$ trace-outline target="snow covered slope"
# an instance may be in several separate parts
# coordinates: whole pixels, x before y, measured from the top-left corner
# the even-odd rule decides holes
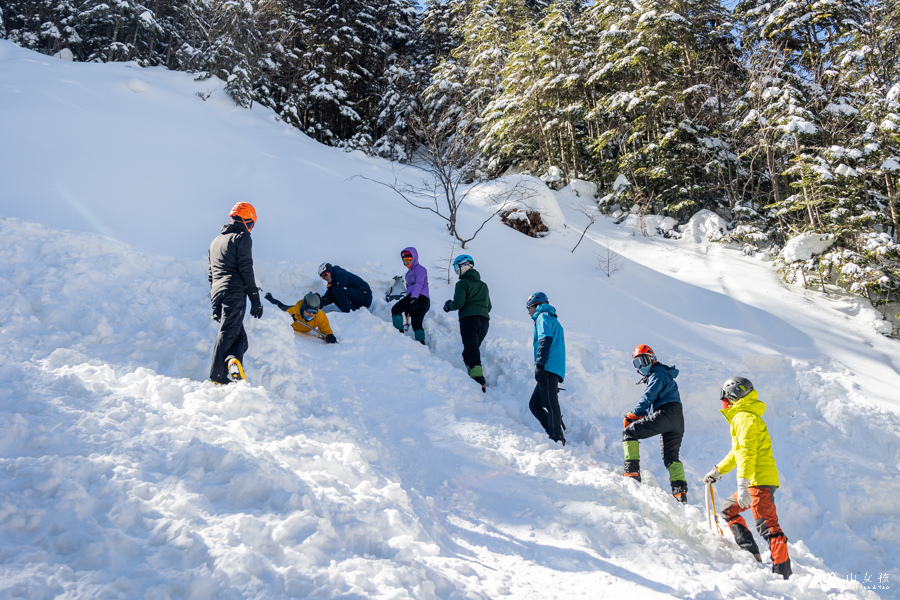
[[[435,308],[453,293],[437,267],[452,254],[443,224],[356,175],[392,180],[391,164],[322,147],[274,120],[269,111],[236,109],[211,80],[128,65],[67,64],[0,42],[0,340],[8,355],[0,370],[0,598],[540,598],[605,597],[766,598],[859,598],[896,595],[899,556],[900,364],[896,344],[874,333],[875,312],[850,297],[830,297],[783,286],[768,263],[713,243],[635,236],[630,225],[598,220],[574,254],[589,197],[542,191],[532,201],[558,217],[549,237],[531,240],[493,221],[467,249],[490,287],[495,308],[483,354],[489,390],[486,396],[464,374],[455,317],[434,309],[426,318],[427,349],[390,328],[389,307],[378,298],[371,312],[332,315],[339,346],[293,335],[287,316],[268,304],[262,320],[249,320],[248,384],[216,388],[205,381],[215,324],[209,320],[205,251],[235,200],[251,200],[261,216],[253,235],[260,285],[287,303],[322,287],[314,266],[328,259],[366,278],[378,294],[401,269],[399,250],[414,244],[430,272]],[[726,539],[706,529],[699,479],[730,447],[716,394],[723,379],[740,372],[761,390],[782,481],[777,500],[796,575],[781,581]],[[640,395],[629,352],[638,343],[649,343],[665,363],[678,365],[688,424],[682,455],[689,478],[691,507],[674,503],[653,441],[643,444],[644,485],[622,479],[620,421]],[[561,400],[570,443],[564,448],[549,443],[526,408],[531,389],[531,325],[523,300],[536,289],[547,292],[566,330],[569,374]],[[608,279],[595,264],[607,245],[622,256],[624,268]],[[462,215],[467,223],[481,222],[483,207],[471,206]],[[723,496],[735,487],[732,475],[717,486]],[[398,177],[416,178],[415,168],[398,169]]]

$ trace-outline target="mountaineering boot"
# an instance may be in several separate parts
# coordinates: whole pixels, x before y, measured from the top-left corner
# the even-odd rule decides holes
[[[754,558],[760,563],[762,562],[762,558],[760,554],[759,553],[755,553],[754,555],[753,553]]]
[[[242,366],[240,362],[237,358],[231,357],[227,362],[227,366],[229,377],[231,381],[235,381],[246,380]]]
[[[684,504],[687,504],[687,484],[685,475],[683,465],[680,461],[674,461],[667,465],[673,495],[675,499]]]
[[[425,345],[425,334],[424,330],[414,330],[414,339],[419,342],[423,345]]]
[[[481,385],[482,391],[486,393],[486,381],[483,375],[483,370],[481,364],[467,369],[468,375],[474,380]]]
[[[783,533],[772,535],[769,541],[771,554],[773,562],[772,572],[781,575],[786,581],[792,573],[791,562],[788,555],[787,538]]]
[[[399,332],[404,333],[405,330],[404,327],[403,315],[392,315],[392,324]]]

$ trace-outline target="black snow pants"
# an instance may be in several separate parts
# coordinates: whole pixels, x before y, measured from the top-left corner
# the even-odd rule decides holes
[[[634,422],[623,430],[623,441],[625,448],[625,473],[639,474],[640,470],[638,445],[640,440],[660,435],[660,443],[663,462],[669,473],[673,493],[677,496],[687,490],[687,484],[683,466],[678,457],[684,433],[683,407],[681,402],[670,402],[661,406],[654,412]]]
[[[372,295],[371,290],[363,290],[355,288],[343,287],[334,287],[331,292],[333,302],[341,312],[347,313],[364,307],[369,308],[372,302]]]
[[[243,290],[239,292],[226,290],[221,297],[216,299],[214,305],[220,306],[220,326],[214,347],[210,372],[210,380],[220,383],[230,383],[225,363],[231,356],[243,362],[243,357],[249,346],[248,339],[243,324],[246,308],[246,294]]]
[[[558,389],[562,379],[556,374],[542,369],[534,375],[537,382],[529,403],[529,407],[532,413],[539,421],[552,440],[565,442],[560,406],[558,400]]]
[[[462,356],[470,376],[484,386],[483,368],[481,364],[480,347],[488,332],[490,320],[483,316],[476,315],[459,318],[459,324],[463,347]]]
[[[423,322],[426,314],[430,309],[430,300],[427,296],[421,295],[417,299],[417,305],[416,310],[411,310],[410,305],[412,300],[412,296],[406,296],[395,303],[391,309],[392,316],[397,316],[405,314],[409,314],[413,331],[423,330]]]

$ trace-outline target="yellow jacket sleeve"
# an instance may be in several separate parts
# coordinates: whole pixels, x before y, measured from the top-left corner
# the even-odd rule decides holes
[[[333,333],[329,321],[325,312],[319,309],[314,319],[310,323],[321,332],[326,335],[332,335]]]

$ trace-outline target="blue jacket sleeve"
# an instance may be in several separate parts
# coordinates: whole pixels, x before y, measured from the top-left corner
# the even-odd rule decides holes
[[[665,387],[668,376],[654,372],[649,375],[646,388],[638,403],[632,411],[636,415],[642,417],[648,415],[653,404],[658,398],[661,392]]]
[[[553,340],[553,336],[547,336],[539,338],[536,353],[535,364],[536,366],[545,367],[549,359],[551,346],[552,346]]]

